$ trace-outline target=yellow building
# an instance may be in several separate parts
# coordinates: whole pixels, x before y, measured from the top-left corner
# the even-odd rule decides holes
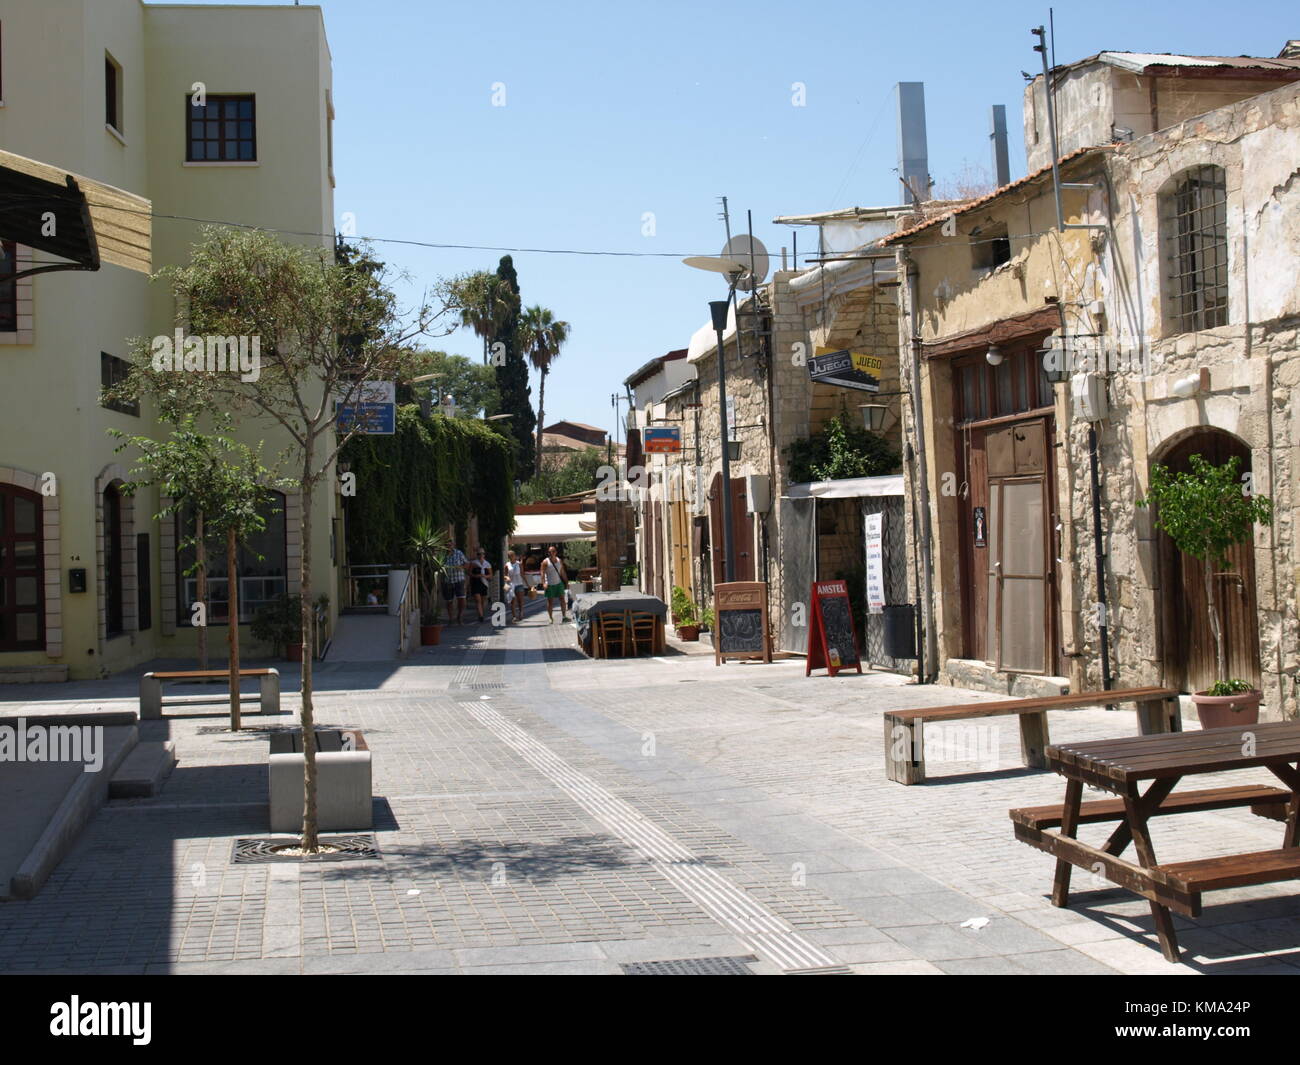
[[[331,63],[321,10],[310,6],[249,7],[140,4],[138,0],[0,0],[0,147],[140,196],[153,203],[153,268],[186,262],[203,218],[303,233],[333,233]],[[26,680],[105,675],[156,657],[191,657],[197,638],[188,621],[193,582],[184,576],[176,521],[156,522],[157,492],[121,493],[132,457],[116,453],[108,430],[159,436],[164,433],[148,403],[111,409],[101,401],[101,388],[124,370],[132,338],[171,334],[178,320],[168,287],[113,265],[93,272],[54,272],[0,286],[0,678]],[[265,559],[240,569],[244,620],[266,599],[298,592],[297,499],[290,495],[255,548]],[[315,596],[338,588],[334,555],[336,497],[322,492],[314,520]],[[249,441],[265,440],[268,465],[285,444],[270,424],[245,425]],[[225,640],[220,620],[223,578],[212,587],[210,643],[219,651]],[[8,244],[21,269],[33,260],[32,250]]]

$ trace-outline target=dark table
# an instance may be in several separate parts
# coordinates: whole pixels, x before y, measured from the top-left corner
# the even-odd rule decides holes
[[[660,654],[664,648],[664,624],[668,612],[667,604],[657,597],[635,590],[582,593],[574,597],[573,608],[580,646],[590,654],[592,649],[591,632],[591,617],[602,614],[650,613],[656,617],[655,651]]]
[[[1164,956],[1172,962],[1180,958],[1170,910],[1192,918],[1200,915],[1202,892],[1300,879],[1300,836],[1296,819],[1300,802],[1300,722],[1274,722],[1209,730],[1048,746],[1045,751],[1048,766],[1068,780],[1063,805],[1010,810],[1017,838],[1057,857],[1052,900],[1057,907],[1067,906],[1072,864],[1085,868],[1148,899]],[[1280,849],[1163,864],[1157,861],[1146,822],[1154,816],[1248,806],[1257,814],[1286,822]],[[1182,777],[1259,767],[1268,768],[1284,787],[1242,786],[1173,793]],[[1119,821],[1106,843],[1094,848],[1075,839],[1079,824]],[[1110,792],[1119,798],[1082,803],[1084,784]],[[1130,842],[1135,844],[1139,865],[1119,858]]]

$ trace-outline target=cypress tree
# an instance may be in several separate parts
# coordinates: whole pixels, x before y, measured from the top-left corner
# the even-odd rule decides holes
[[[508,421],[509,433],[517,443],[516,469],[527,472],[534,468],[534,434],[536,419],[530,400],[529,369],[519,342],[519,328],[520,306],[518,278],[510,254],[500,258],[497,275],[514,293],[510,311],[497,335],[499,341],[505,348],[502,364],[494,366],[500,400],[498,413],[514,415]]]

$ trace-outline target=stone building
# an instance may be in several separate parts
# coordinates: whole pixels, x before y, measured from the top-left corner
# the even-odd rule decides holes
[[[775,643],[792,651],[805,649],[804,611],[811,579],[841,575],[861,577],[863,556],[861,485],[840,484],[843,494],[818,499],[813,486],[792,484],[789,471],[790,445],[819,431],[837,413],[860,422],[863,402],[885,403],[897,424],[900,390],[895,356],[897,313],[892,255],[849,254],[802,270],[782,270],[732,308],[723,338],[732,457],[729,470],[734,534],[734,579],[767,581]],[[644,589],[667,598],[675,584],[687,588],[698,603],[711,605],[713,585],[725,579],[722,510],[722,413],[719,400],[717,335],[710,322],[693,334],[683,361],[652,360],[625,381],[634,396],[629,434],[629,478],[640,501],[639,557]],[[819,350],[851,350],[883,355],[879,401],[870,393],[812,381],[807,361]],[[855,253],[893,227],[899,207],[777,219],[785,224],[842,225],[854,233],[846,252]],[[643,429],[660,423],[681,427],[681,454],[635,459]],[[897,445],[898,429],[891,426],[886,433]],[[901,504],[901,485],[889,484]]]
[[[1193,693],[1216,680],[1205,604],[1192,568],[1139,506],[1155,463],[1179,470],[1198,452],[1217,463],[1236,456],[1257,492],[1272,498],[1274,520],[1234,553],[1216,594],[1229,645],[1229,672],[1263,688],[1265,718],[1296,715],[1300,639],[1293,596],[1300,555],[1295,542],[1300,435],[1297,272],[1300,268],[1300,91],[1297,58],[1219,63],[1212,57],[1153,57],[1135,74],[1131,55],[1118,67],[1104,55],[1055,72],[1059,87],[1095,80],[1089,107],[1070,97],[1060,105],[1062,226],[1058,219],[1050,160],[1025,178],[940,216],[920,219],[883,243],[898,250],[900,266],[900,352],[905,367],[916,359],[921,383],[921,434],[910,401],[904,414],[911,442],[926,449],[933,587],[928,627],[940,680],[1015,694],[1161,682]],[[1147,90],[1156,122],[1176,121],[1131,138],[1133,90]],[[1026,94],[1026,126],[1045,123],[1040,78]],[[1240,71],[1251,64],[1276,73],[1247,84]],[[1043,155],[1027,135],[1030,165]]]

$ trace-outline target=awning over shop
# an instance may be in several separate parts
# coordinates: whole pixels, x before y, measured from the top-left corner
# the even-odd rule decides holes
[[[596,523],[594,514],[566,513],[516,514],[516,528],[509,538],[512,543],[547,543],[577,540],[596,540]]]
[[[790,498],[824,498],[828,499],[894,496],[902,496],[904,492],[903,476],[898,474],[886,476],[854,478],[789,485],[786,496]]]

